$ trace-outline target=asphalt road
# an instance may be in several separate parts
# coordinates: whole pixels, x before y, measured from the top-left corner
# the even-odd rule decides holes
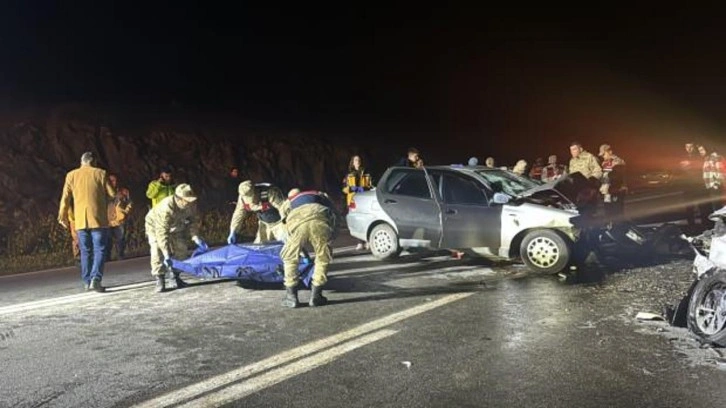
[[[410,255],[395,263],[381,264],[369,255],[346,249],[337,251],[326,293],[332,304],[318,308],[282,309],[283,289],[261,290],[242,289],[230,282],[197,282],[189,288],[154,295],[145,258],[110,263],[104,282],[112,289],[107,294],[82,293],[74,268],[0,279],[0,407],[164,407],[168,406],[323,407],[470,407],[491,406],[593,407],[608,406],[646,407],[721,406],[726,398],[726,373],[716,365],[696,364],[666,336],[652,334],[666,329],[635,322],[633,291],[623,292],[610,280],[592,284],[568,284],[549,276],[532,276],[520,265],[495,266],[481,260],[453,260],[445,256]],[[669,280],[646,268],[612,275],[622,279]],[[671,271],[685,270],[689,264],[686,259],[661,267]],[[309,292],[302,290],[301,299],[307,300]]]

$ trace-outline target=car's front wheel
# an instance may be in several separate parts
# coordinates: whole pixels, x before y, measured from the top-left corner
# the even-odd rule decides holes
[[[546,229],[532,230],[524,237],[520,247],[520,255],[526,266],[535,271],[548,274],[552,274],[560,272],[566,267],[570,260],[571,253],[569,244],[561,235],[554,231]]]
[[[721,346],[726,346],[726,272],[722,271],[718,271],[712,275],[702,277],[695,287],[689,303],[687,323],[689,330],[700,337],[705,341],[711,343]]]
[[[376,259],[387,260],[396,258],[400,254],[401,250],[396,232],[389,224],[379,224],[373,228],[369,236],[369,240],[368,241],[371,252]]]

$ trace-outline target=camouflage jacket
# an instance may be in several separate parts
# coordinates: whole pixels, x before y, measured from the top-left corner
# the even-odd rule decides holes
[[[198,216],[196,203],[191,203],[185,208],[180,208],[176,203],[174,196],[170,196],[163,199],[146,214],[145,221],[145,225],[146,233],[150,240],[154,240],[166,257],[171,254],[170,234],[188,231],[191,237],[198,235],[198,228],[197,224]]]
[[[602,169],[598,163],[597,159],[590,153],[586,151],[582,151],[578,156],[571,158],[569,165],[569,174],[579,172],[587,178],[595,177],[599,180],[601,179],[603,174]]]
[[[262,195],[260,186],[255,186],[255,195],[252,200],[244,198],[240,193],[238,196],[237,203],[231,220],[230,227],[231,232],[239,231],[246,213],[249,212],[257,213],[260,221],[267,222],[268,218],[263,215],[271,209],[278,211],[281,218],[282,216],[282,207],[285,201],[282,191],[278,187],[272,186],[267,187]]]

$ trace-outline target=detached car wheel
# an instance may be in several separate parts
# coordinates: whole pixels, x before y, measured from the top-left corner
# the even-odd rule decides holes
[[[399,243],[397,234],[391,226],[387,224],[379,224],[372,230],[368,240],[370,250],[373,256],[378,259],[385,260],[394,259],[400,254],[401,250]]]
[[[520,255],[526,266],[535,271],[550,274],[558,273],[566,267],[570,260],[571,253],[570,246],[564,237],[554,231],[545,229],[530,231],[524,238],[520,247]]]
[[[700,337],[706,342],[715,344],[722,347],[726,346],[726,272],[722,271],[718,271],[712,275],[703,277],[696,285],[689,303],[687,325],[690,331]]]

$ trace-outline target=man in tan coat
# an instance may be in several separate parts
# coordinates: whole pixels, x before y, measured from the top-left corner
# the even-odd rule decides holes
[[[81,166],[77,169],[70,171],[66,176],[61,199],[58,218],[59,223],[68,229],[70,223],[68,215],[69,207],[73,208],[74,227],[77,231],[80,246],[82,279],[86,289],[101,292],[106,290],[101,284],[103,273],[104,256],[109,224],[107,214],[107,203],[114,198],[115,192],[110,184],[105,170],[94,167],[95,159],[91,152],[85,152],[81,157]]]
[[[150,250],[151,273],[156,279],[156,293],[165,292],[165,271],[172,268],[172,258],[181,260],[187,258],[189,254],[187,245],[189,238],[203,251],[207,250],[209,246],[198,236],[196,196],[189,185],[185,183],[177,186],[173,195],[163,199],[148,212],[145,218],[145,229],[149,242]],[[174,270],[173,274],[176,288],[182,288],[188,286],[179,276],[179,272]]]

